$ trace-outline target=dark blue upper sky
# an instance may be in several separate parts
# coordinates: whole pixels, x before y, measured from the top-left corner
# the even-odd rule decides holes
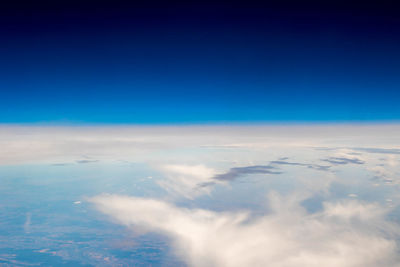
[[[380,1],[375,3],[347,1],[343,4],[338,1],[275,1],[262,3],[182,2],[164,1],[138,5],[121,1],[13,1],[12,5],[1,4],[0,17],[0,123],[47,122],[122,123],[168,123],[280,121],[400,120],[400,10],[396,5]]]

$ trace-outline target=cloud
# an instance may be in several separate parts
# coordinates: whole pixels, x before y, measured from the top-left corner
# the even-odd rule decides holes
[[[157,183],[170,193],[192,199],[203,194],[207,194],[211,192],[211,188],[217,184],[224,184],[235,180],[243,176],[254,174],[282,174],[283,172],[273,165],[290,165],[301,166],[322,171],[329,171],[331,166],[330,166],[283,161],[289,158],[281,158],[276,161],[270,161],[270,165],[258,165],[230,168],[227,172],[216,174],[215,170],[204,165],[184,165],[180,164],[174,165],[164,165],[158,168],[164,174],[166,179],[160,180]]]
[[[396,155],[400,154],[400,149],[398,148],[389,148],[369,147],[316,147],[313,149],[323,151],[346,150],[352,150],[357,151],[370,153],[387,154],[392,154]],[[360,155],[360,153],[356,152],[349,152],[346,154],[356,155]]]
[[[257,165],[231,168],[225,173],[216,174],[215,170],[204,165],[184,165],[180,164],[174,165],[164,165],[158,168],[164,174],[166,179],[160,180],[159,179],[158,184],[170,193],[192,199],[203,194],[207,194],[211,192],[210,188],[218,184],[222,184],[233,181],[243,176],[254,174],[282,174],[283,172],[273,165],[287,165],[304,166],[308,168],[324,171],[330,171],[330,166],[311,164],[293,162],[283,161],[288,158],[282,158],[279,160],[270,162],[271,165]]]
[[[217,212],[201,209],[185,209],[160,200],[113,195],[101,195],[90,199],[97,209],[112,218],[115,222],[133,229],[139,228],[168,236],[171,240],[175,253],[191,266],[222,266],[226,267],[247,266],[267,266],[282,267],[303,266],[346,267],[398,266],[400,261],[396,239],[399,233],[398,225],[385,220],[386,210],[375,204],[362,203],[355,200],[348,200],[344,202],[324,203],[321,212],[309,213],[299,204],[303,199],[290,196],[285,198],[273,193],[268,197],[272,212],[264,216],[254,217],[245,212]]]
[[[327,159],[323,159],[323,161],[328,162],[334,165],[338,165],[355,164],[362,164],[366,163],[364,161],[357,158],[353,158],[339,157],[330,157]]]
[[[330,166],[314,164],[310,164],[294,162],[290,162],[286,161],[288,158],[289,157],[285,157],[278,160],[269,162],[272,164],[283,165],[304,166],[313,169],[324,171],[329,171],[330,167]]]
[[[238,167],[232,168],[227,172],[222,174],[219,174],[213,177],[215,180],[224,181],[231,181],[236,179],[241,176],[249,174],[281,174],[282,172],[276,170],[276,168],[272,166],[266,165],[257,165],[255,166]]]
[[[76,160],[76,163],[81,164],[94,163],[100,161],[98,160],[89,160],[85,159],[87,160]]]
[[[288,158],[286,158],[278,160],[275,161],[272,161],[270,162],[271,164],[286,165],[304,166],[308,166],[310,164],[308,164],[293,162],[284,161]]]
[[[51,166],[67,166],[72,164],[70,163],[53,163],[55,164],[51,164]]]
[[[157,181],[160,186],[170,193],[174,195],[181,196],[191,199],[199,195],[209,193],[211,189],[206,186],[198,186],[209,183],[216,184],[212,180],[212,178],[217,172],[213,169],[200,164],[196,165],[172,164],[159,166],[158,169],[165,175],[164,179]]]
[[[377,182],[382,182],[386,184],[387,185],[396,185],[400,184],[399,171],[397,170],[399,170],[398,166],[400,162],[396,159],[395,155],[387,155],[386,158],[380,158],[380,161],[385,162],[380,164],[376,164],[376,166],[367,167],[367,170],[371,171],[373,174],[376,181]]]
[[[170,193],[192,199],[203,194],[207,194],[211,192],[210,188],[218,184],[222,184],[233,181],[243,176],[254,174],[282,174],[283,172],[273,165],[290,165],[301,166],[322,171],[329,171],[331,166],[284,161],[289,158],[285,157],[275,161],[270,161],[270,165],[258,165],[230,168],[227,172],[217,174],[217,171],[202,164],[196,165],[172,164],[159,166],[158,169],[164,174],[165,179],[157,181],[158,184]]]
[[[400,149],[396,148],[362,148],[353,148],[354,150],[366,152],[371,153],[391,154],[400,154]]]
[[[120,160],[139,162],[149,162],[154,165],[165,163],[166,157],[170,157],[167,162],[182,162],[189,163],[196,162],[194,158],[201,153],[190,154],[187,149],[197,149],[203,153],[207,153],[210,161],[209,153],[218,153],[218,159],[222,159],[234,150],[247,151],[257,151],[264,154],[263,159],[269,160],[282,153],[289,156],[298,155],[299,150],[320,147],[329,149],[348,148],[355,147],[350,153],[362,150],[373,153],[389,153],[400,154],[400,149],[398,145],[400,125],[371,125],[357,125],[294,125],[282,126],[276,125],[220,126],[212,125],[171,127],[167,126],[148,126],[144,127],[128,126],[87,126],[77,127],[55,126],[22,126],[0,125],[0,165],[26,164],[39,163],[50,164],[56,162],[73,162],[84,154],[105,162]],[[362,148],[366,143],[372,147],[379,146],[384,148]],[[230,147],[230,149],[219,149],[225,147]],[[240,162],[241,158],[234,158]]]
[[[322,165],[318,165],[314,164],[313,165],[309,165],[308,168],[314,169],[322,171],[329,171],[331,166]]]

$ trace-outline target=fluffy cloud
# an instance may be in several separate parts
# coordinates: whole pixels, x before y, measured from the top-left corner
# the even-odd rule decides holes
[[[345,202],[325,203],[322,211],[310,214],[299,204],[303,198],[294,196],[285,199],[276,194],[270,194],[269,201],[272,211],[265,216],[255,217],[245,212],[228,213],[197,209],[185,209],[160,200],[113,195],[102,195],[89,199],[98,210],[112,217],[115,221],[128,227],[135,227],[169,236],[177,254],[191,266],[274,266],[278,267],[303,266],[364,266],[399,266],[400,258],[397,254],[398,248],[395,240],[398,236],[398,226],[385,219],[386,210],[375,204],[365,204],[354,200]]]

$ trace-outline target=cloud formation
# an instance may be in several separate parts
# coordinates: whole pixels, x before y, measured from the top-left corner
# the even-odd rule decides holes
[[[294,197],[283,198],[276,194],[270,194],[269,201],[272,213],[255,218],[244,212],[231,213],[225,212],[216,212],[200,209],[185,209],[160,200],[113,195],[101,195],[90,199],[97,209],[112,218],[115,222],[130,227],[156,232],[170,237],[176,254],[191,266],[222,266],[226,267],[255,266],[294,267],[301,266],[348,267],[399,266],[398,246],[395,240],[398,236],[399,227],[385,219],[386,210],[375,204],[365,204],[355,200],[333,203],[324,203],[322,211],[310,214],[299,204],[302,199]]]
[[[164,174],[164,179],[157,181],[158,184],[172,195],[182,196],[187,198],[192,199],[199,195],[209,193],[211,189],[206,186],[198,186],[209,183],[214,183],[211,178],[215,175],[216,171],[213,169],[200,164],[198,165],[170,164],[168,165],[163,165],[157,168]]]
[[[213,179],[221,181],[231,181],[236,179],[241,176],[249,174],[279,174],[283,173],[275,169],[275,167],[267,165],[255,165],[257,166],[253,166],[239,167],[231,168],[228,172],[214,176]]]
[[[364,161],[357,158],[353,158],[339,157],[330,157],[326,159],[323,159],[323,161],[330,163],[334,165],[338,165],[355,164],[362,164],[366,163]]]
[[[100,161],[98,160],[91,160],[85,159],[87,160],[76,160],[76,163],[81,164],[94,163]]]
[[[371,153],[389,154],[400,154],[400,149],[396,148],[353,148],[354,150],[366,152]]]
[[[269,162],[272,164],[281,165],[289,165],[298,166],[302,166],[317,170],[325,171],[329,171],[330,167],[330,166],[314,164],[300,163],[296,162],[292,162],[286,161],[288,158],[289,157],[285,157],[278,160]]]

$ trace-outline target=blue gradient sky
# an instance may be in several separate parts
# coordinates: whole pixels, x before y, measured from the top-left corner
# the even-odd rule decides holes
[[[211,122],[400,120],[400,114],[400,14],[399,9],[392,4],[373,4],[353,2],[340,3],[296,2],[286,1],[266,4],[216,3],[156,3],[137,5],[124,2],[84,1],[79,3],[58,1],[39,1],[34,4],[20,2],[3,7],[0,12],[0,123],[52,122],[107,123],[186,123]]]

